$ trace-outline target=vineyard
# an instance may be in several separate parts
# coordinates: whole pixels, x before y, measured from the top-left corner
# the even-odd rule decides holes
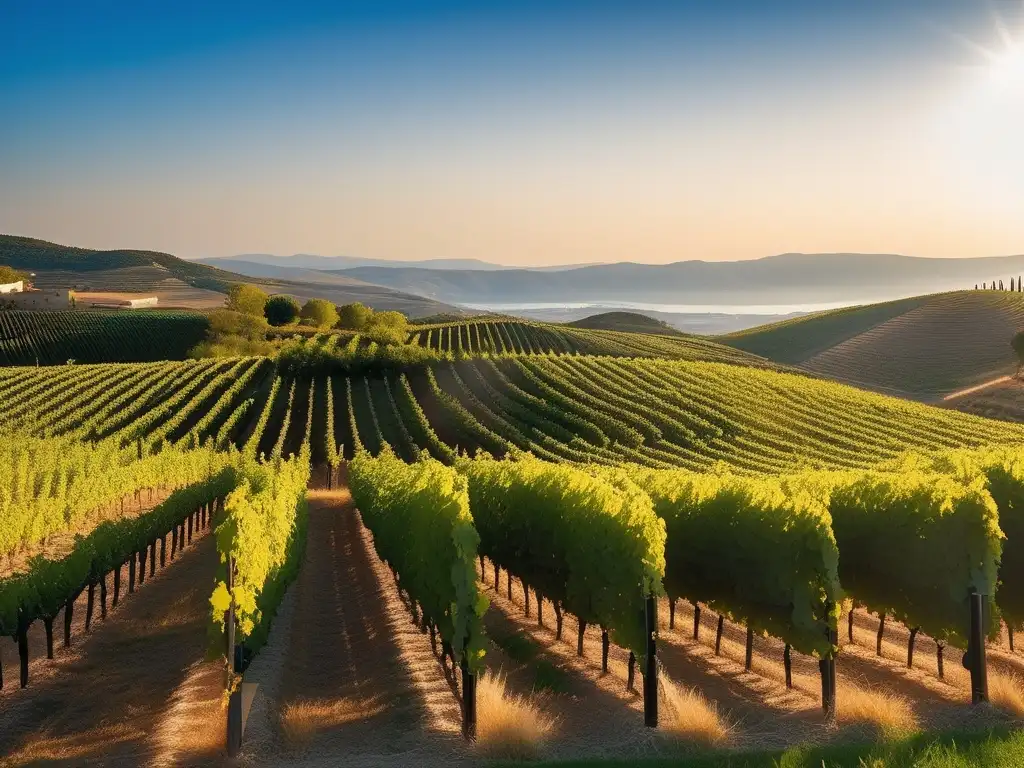
[[[674,336],[595,329],[579,328],[568,325],[543,324],[517,320],[483,320],[420,326],[411,332],[408,343],[456,356],[544,354],[571,354],[699,360],[766,367],[769,363],[754,356],[698,337]]]
[[[69,669],[53,635],[63,621],[63,648],[123,631],[133,609],[200,557],[212,572],[193,592],[205,615],[192,623],[200,682],[166,696],[204,696],[202,707],[222,735],[217,749],[244,753],[241,722],[251,718],[245,738],[270,763],[320,746],[365,762],[393,740],[404,745],[395,762],[456,763],[492,746],[490,689],[502,669],[520,720],[546,706],[554,740],[529,747],[535,757],[651,753],[642,723],[686,744],[694,736],[673,679],[706,691],[735,723],[704,746],[736,747],[847,739],[843,692],[890,685],[910,692],[911,720],[924,729],[967,725],[987,637],[992,674],[1017,670],[1012,635],[1024,627],[1024,462],[1024,427],[896,399],[769,367],[764,361],[701,340],[491,320],[416,328],[408,346],[430,352],[420,363],[376,357],[352,339],[349,357],[326,335],[294,342],[291,357],[119,363],[0,368],[0,635],[11,638],[0,653],[6,684],[0,703],[0,749],[30,761],[33,723],[12,713],[18,689],[48,691],[55,670],[87,679],[95,665]],[[404,700],[435,702],[394,711],[371,695],[380,686]],[[253,681],[279,704],[247,705]],[[475,747],[440,737],[454,722]],[[189,761],[180,742],[160,753]],[[351,737],[326,747],[339,728]],[[997,712],[983,724],[1012,722]]]
[[[656,468],[678,467],[698,471],[724,466],[741,473],[781,472],[809,468],[866,468],[910,450],[923,451],[1024,441],[1024,428],[902,401],[796,375],[713,363],[575,356],[532,356],[445,362],[374,374],[291,378],[278,375],[268,361],[253,358],[178,362],[66,366],[49,370],[17,368],[0,372],[0,418],[38,436],[65,436],[158,446],[164,442],[232,444],[255,455],[290,457],[300,449],[307,412],[312,408],[312,456],[315,466],[353,456],[361,446],[376,454],[386,445],[410,462],[423,451],[450,464],[457,454],[483,450],[497,457],[528,451],[546,460],[613,465],[630,462]]]
[[[134,313],[91,311],[1,311],[0,316],[0,366],[41,365],[63,364],[71,360],[81,363],[106,362],[140,362],[167,359],[182,359],[204,336],[209,322],[199,313],[169,311]]]

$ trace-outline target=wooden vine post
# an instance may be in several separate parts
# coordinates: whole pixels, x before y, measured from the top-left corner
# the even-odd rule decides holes
[[[836,710],[836,650],[838,646],[838,630],[830,628],[825,633],[832,648],[824,657],[819,660],[819,668],[821,677],[822,697],[822,707],[826,718],[834,717]]]
[[[972,703],[979,704],[988,701],[989,697],[987,677],[987,663],[985,647],[984,616],[984,602],[985,596],[973,591],[970,596],[970,630],[968,646],[967,650],[963,657],[963,666],[970,671],[971,677]]]
[[[645,612],[645,635],[646,639],[644,681],[644,714],[645,726],[653,728],[658,727],[658,688],[656,647],[657,629],[657,603],[653,594],[646,597]]]
[[[477,735],[477,678],[470,670],[468,658],[468,642],[463,651],[461,666],[463,725],[463,736],[469,741],[475,740]]]
[[[240,751],[242,738],[242,699],[241,686],[236,679],[240,672],[240,662],[235,645],[235,603],[232,591],[235,562],[233,557],[229,557],[227,567],[226,586],[231,596],[229,607],[225,613],[225,659],[227,667],[226,684],[230,692],[227,717],[227,750],[229,757],[236,757]]]
[[[21,608],[18,609],[17,630],[17,639],[19,652],[20,666],[20,687],[23,689],[27,687],[29,674],[29,650],[27,633],[28,631],[29,622],[25,613]]]

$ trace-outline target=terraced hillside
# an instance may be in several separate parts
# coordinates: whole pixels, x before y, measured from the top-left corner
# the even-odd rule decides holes
[[[723,343],[792,364],[813,373],[871,389],[928,399],[1014,371],[1016,360],[1009,343],[1013,335],[1024,326],[1024,294],[992,291],[961,291],[819,314],[720,338]]]
[[[312,298],[323,298],[337,304],[359,301],[380,310],[399,310],[411,316],[431,314],[454,309],[448,305],[419,296],[368,283],[349,277],[335,276],[327,282],[249,277],[165,253],[141,250],[98,250],[73,247],[30,238],[0,235],[0,264],[35,273],[34,284],[42,288],[71,288],[81,291],[101,293],[144,293],[158,296],[162,306],[200,308],[219,307],[231,283],[259,283],[266,292],[289,294],[303,301]]]
[[[172,311],[146,311],[120,312],[79,310],[52,312],[7,310],[0,313],[0,366],[15,365],[52,365],[74,360],[80,363],[119,362],[143,362],[164,359],[184,359],[190,349],[202,339],[208,326],[208,319],[200,313]]]
[[[45,286],[58,279],[61,287],[68,287],[76,282],[88,284],[92,290],[152,291],[164,280],[171,279],[198,288],[225,293],[230,284],[245,279],[236,274],[202,264],[186,261],[170,254],[150,251],[132,250],[98,250],[73,247],[30,238],[0,235],[0,263],[37,273],[37,284]],[[121,270],[132,270],[131,278],[124,287],[116,282]]]
[[[457,451],[482,449],[496,455],[524,449],[550,460],[615,464],[627,461],[657,467],[710,468],[722,463],[745,473],[782,471],[800,467],[865,467],[907,451],[1024,441],[1024,427],[895,399],[797,375],[713,363],[572,356],[464,360],[367,375],[338,375],[298,379],[277,377],[268,361],[259,359],[69,366],[56,369],[8,368],[0,372],[0,421],[24,424],[37,433],[151,442],[184,440],[246,446],[265,455],[287,456],[297,451],[311,423],[314,463],[333,462],[363,446],[376,454],[387,442],[404,458],[413,459],[422,448],[449,462]]]
[[[577,354],[715,361],[758,367],[771,367],[771,363],[764,359],[703,338],[680,334],[673,336],[574,327],[570,325],[547,324],[506,318],[484,318],[462,322],[419,326],[410,333],[409,343],[456,355],[545,354]]]

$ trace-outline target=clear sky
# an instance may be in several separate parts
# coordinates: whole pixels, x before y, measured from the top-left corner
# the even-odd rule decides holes
[[[435,2],[221,2],[0,0],[0,231],[96,248],[147,248],[189,257],[298,252],[403,259],[473,257],[510,264],[753,258],[788,251],[896,252],[925,256],[978,256],[1024,253],[1024,7],[1021,0],[755,0]]]

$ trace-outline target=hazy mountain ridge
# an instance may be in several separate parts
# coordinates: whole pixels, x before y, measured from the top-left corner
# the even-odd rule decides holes
[[[476,259],[450,259],[394,260],[339,256],[324,256],[312,254],[296,254],[285,256],[259,253],[255,254],[241,254],[225,257],[198,258],[196,262],[215,267],[234,270],[253,269],[255,265],[288,269],[297,268],[322,271],[334,271],[365,267],[404,268],[422,268],[436,270],[498,271],[512,269],[508,266]],[[525,268],[529,271],[545,272],[570,270],[595,264],[554,265]]]
[[[938,259],[885,254],[836,254],[783,254],[755,260],[726,262],[688,261],[657,265],[626,262],[577,268],[568,271],[541,273],[524,269],[484,271],[474,270],[435,270],[422,268],[364,267],[343,270],[339,274],[444,301],[474,303],[620,301],[678,304],[711,304],[746,305],[800,303],[861,302],[974,287],[975,283],[1024,274],[1024,255],[960,259]]]

